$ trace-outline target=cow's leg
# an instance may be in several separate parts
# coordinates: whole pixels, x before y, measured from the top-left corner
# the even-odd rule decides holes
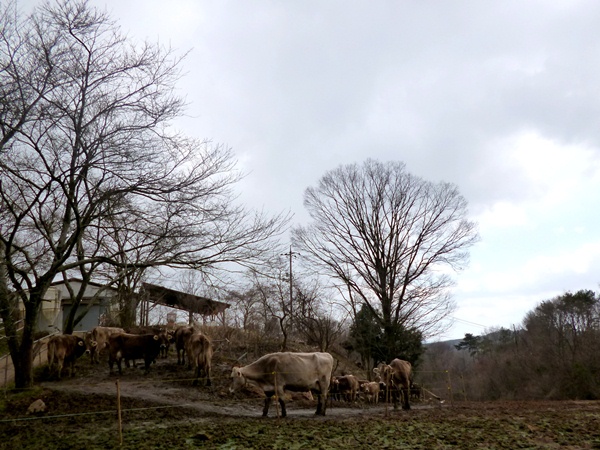
[[[122,375],[122,358],[120,357],[116,359],[119,375]]]
[[[281,408],[281,417],[286,417],[287,414],[286,409],[285,403],[282,396],[279,396],[278,400]]]
[[[402,408],[405,410],[410,410],[409,396],[410,394],[410,386],[408,385],[404,385],[402,389],[402,396],[403,394],[402,403]]]
[[[195,377],[193,381],[193,386],[197,386],[199,384],[199,380],[201,376],[201,367],[198,365],[196,368],[195,373]]]
[[[323,409],[324,411],[324,406],[322,402],[324,396],[323,395],[319,393],[315,393],[317,397],[317,408],[315,414],[318,415],[324,415]]]
[[[206,371],[205,370],[206,374],[206,386],[212,386],[210,375],[211,370],[210,365]]]
[[[262,415],[263,417],[267,417],[271,401],[271,399],[274,394],[274,392],[265,392],[266,396],[264,403],[263,413]]]

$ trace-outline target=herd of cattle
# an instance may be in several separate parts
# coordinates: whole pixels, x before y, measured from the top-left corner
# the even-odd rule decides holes
[[[278,399],[282,416],[286,417],[285,391],[298,392],[308,392],[317,396],[317,415],[325,415],[328,394],[332,399],[354,402],[360,397],[371,403],[392,401],[396,409],[401,402],[403,409],[410,410],[410,398],[421,395],[421,388],[412,382],[412,368],[410,362],[395,359],[388,364],[382,363],[373,370],[376,381],[361,379],[353,375],[333,376],[334,360],[331,354],[323,352],[306,353],[280,352],[265,355],[249,365],[232,369],[230,390],[231,394],[247,385],[253,385],[262,390],[266,396],[262,416],[267,416],[272,397]],[[160,356],[166,357],[171,343],[175,344],[178,365],[186,365],[194,370],[194,386],[202,379],[207,387],[211,385],[211,364],[213,349],[210,339],[192,326],[181,326],[172,331],[161,328],[143,328],[127,329],[107,327],[96,327],[84,337],[73,335],[53,335],[48,342],[48,363],[50,372],[60,379],[64,368],[69,368],[69,375],[73,373],[75,361],[85,353],[89,353],[92,363],[99,363],[101,354],[108,351],[109,371],[111,375],[116,362],[119,374],[122,374],[122,361],[128,367],[137,360],[143,360],[146,374],[154,361]]]
[[[60,335],[52,336],[48,342],[48,363],[50,372],[60,380],[63,368],[67,367],[71,376],[73,372],[75,361],[85,353],[89,353],[92,363],[99,363],[101,354],[108,350],[109,371],[112,375],[115,362],[121,375],[123,359],[127,368],[137,360],[143,360],[146,374],[152,363],[160,356],[166,357],[171,344],[175,343],[178,359],[178,364],[185,364],[186,354],[188,359],[188,366],[194,368],[195,374],[194,385],[201,379],[205,379],[206,385],[212,384],[210,378],[212,354],[213,350],[209,338],[190,326],[183,326],[173,330],[168,330],[158,327],[139,327],[128,329],[98,326],[94,328],[83,337],[72,335]]]

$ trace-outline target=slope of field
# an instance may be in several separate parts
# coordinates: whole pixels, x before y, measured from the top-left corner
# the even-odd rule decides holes
[[[275,404],[271,408],[269,419],[260,418],[263,401],[261,394],[251,390],[232,396],[227,391],[230,363],[216,358],[213,387],[192,387],[190,370],[175,364],[173,359],[156,361],[147,377],[139,367],[126,370],[122,377],[109,376],[107,365],[91,366],[85,356],[79,363],[75,377],[60,381],[48,380],[42,368],[37,375],[39,381],[35,389],[23,392],[6,391],[0,402],[0,449],[176,449],[199,448],[245,449],[382,449],[386,448],[431,449],[600,448],[600,402],[510,402],[476,403],[469,402],[415,403],[410,411],[394,411],[391,407],[334,402],[328,407],[327,417],[314,417],[315,402],[300,395],[288,398],[288,415],[286,419],[277,418]],[[27,415],[27,407],[39,397],[47,406],[46,412]],[[117,379],[120,393],[121,427],[117,415]]]

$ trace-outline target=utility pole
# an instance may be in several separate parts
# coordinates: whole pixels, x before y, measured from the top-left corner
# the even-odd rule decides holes
[[[289,304],[290,318],[293,322],[293,271],[292,273],[293,267],[292,263],[293,257],[297,255],[297,253],[293,252],[290,244],[290,249],[288,253],[281,254],[284,256],[289,256]]]

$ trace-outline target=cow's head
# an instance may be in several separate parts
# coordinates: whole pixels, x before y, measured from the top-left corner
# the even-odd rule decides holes
[[[174,342],[175,338],[174,339],[175,331],[176,330],[168,330],[166,331],[167,337],[167,339],[169,343],[170,343]]]
[[[77,337],[77,340],[75,350],[75,356],[78,358],[87,352],[87,348],[85,340],[83,338]]]
[[[389,365],[388,364],[380,363],[378,367],[374,368],[373,371],[379,379],[379,381],[381,381],[387,384],[389,384],[390,383],[393,372],[393,368]]]
[[[91,332],[86,332],[85,337],[84,335],[84,340],[86,348],[85,353],[90,354],[92,349],[96,345],[97,345],[96,341],[92,339],[92,337]]]
[[[161,349],[166,349],[170,343],[170,337],[167,331],[162,329],[159,333],[154,335],[155,340],[159,340]]]
[[[242,373],[241,369],[238,367],[233,367],[231,374],[231,384],[229,390],[230,393],[233,393],[242,388],[246,383],[246,379]]]

